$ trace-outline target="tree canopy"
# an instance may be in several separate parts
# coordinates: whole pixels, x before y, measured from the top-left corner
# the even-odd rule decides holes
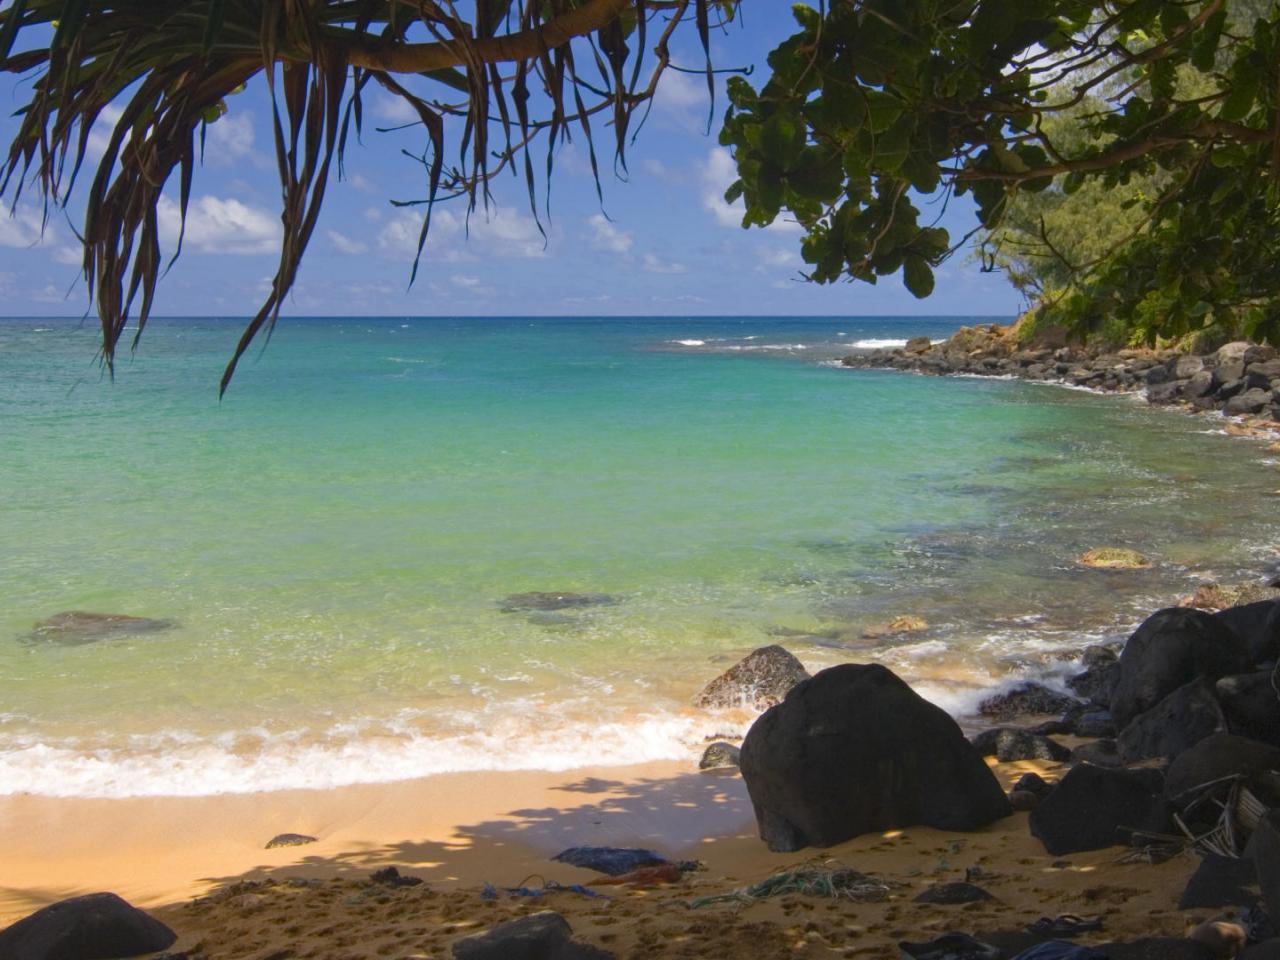
[[[1277,207],[1280,202],[1280,9],[1267,0],[831,0],[819,9],[796,5],[797,32],[776,44],[763,85],[731,76],[721,140],[734,154],[739,175],[727,197],[745,201],[745,227],[790,217],[803,227],[802,253],[813,282],[866,281],[898,273],[915,296],[931,293],[936,269],[977,234],[988,266],[1021,267],[1045,317],[1087,331],[1114,317],[1150,339],[1216,325],[1275,340],[1280,333]],[[537,218],[537,184],[551,175],[557,145],[572,134],[583,137],[599,187],[598,128],[605,125],[614,162],[618,165],[671,58],[669,42],[677,29],[695,30],[706,57],[698,66],[714,95],[709,33],[734,15],[733,0],[169,0],[8,0],[0,13],[0,67],[30,77],[29,97],[0,173],[0,187],[13,202],[30,183],[52,204],[66,204],[86,159],[90,131],[109,105],[123,105],[104,154],[95,161],[85,207],[83,270],[102,325],[104,361],[111,366],[126,322],[135,310],[140,336],[164,270],[156,209],[166,188],[175,189],[184,218],[206,127],[251,77],[264,76],[270,89],[284,231],[279,262],[267,299],[246,328],[223,377],[223,390],[249,342],[272,326],[295,277],[348,137],[362,128],[362,93],[371,82],[409,104],[424,130],[421,253],[433,202],[449,195],[484,204],[494,175],[518,170]],[[978,211],[972,232],[957,238],[937,224],[943,207],[967,194]],[[1086,242],[1060,246],[1048,224],[1072,216]],[[1095,236],[1086,227],[1097,206],[1122,210]]]
[[[745,198],[747,224],[768,224],[786,210],[806,228],[803,251],[811,279],[823,283],[845,278],[870,282],[898,272],[917,297],[931,293],[934,269],[962,246],[921,209],[924,200],[971,194],[992,261],[1010,216],[1024,218],[1010,226],[1058,272],[1037,307],[1042,316],[1088,331],[1115,317],[1148,338],[1179,335],[1215,323],[1248,335],[1275,338],[1280,334],[1278,218],[1280,162],[1280,16],[1276,4],[1219,0],[909,0],[850,0],[833,4],[823,13],[797,6],[798,32],[773,50],[770,77],[758,90],[741,77],[729,80],[730,109],[720,140],[733,148],[741,178],[730,191]],[[1054,191],[1058,209],[1089,216],[1089,200],[1121,191],[1124,217],[1100,225],[1112,238],[1065,252],[1017,205],[1020,197]]]

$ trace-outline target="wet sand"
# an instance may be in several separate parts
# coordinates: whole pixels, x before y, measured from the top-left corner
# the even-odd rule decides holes
[[[975,933],[1019,929],[1048,914],[1101,915],[1106,928],[1094,941],[1180,934],[1208,911],[1178,912],[1174,905],[1195,863],[1188,854],[1159,865],[1122,862],[1123,847],[1055,859],[1029,834],[1026,814],[1016,814],[979,833],[952,834],[921,828],[865,836],[830,849],[771,854],[757,837],[746,788],[737,773],[702,773],[671,763],[564,773],[463,774],[333,790],[185,798],[94,800],[19,796],[0,799],[0,927],[63,897],[108,889],[153,912],[180,934],[175,948],[203,958],[445,958],[454,939],[539,908],[558,910],[570,920],[577,936],[627,957],[892,957],[900,939],[925,940],[953,928]],[[608,900],[560,891],[540,897],[481,897],[483,885],[540,887],[544,881],[589,884],[598,875],[548,859],[564,847],[586,844],[637,845],[704,865],[677,884],[642,891],[600,885]],[[890,889],[883,901],[859,902],[789,895],[755,903],[689,908],[690,899],[728,892],[809,860],[842,864],[878,878]],[[963,906],[917,905],[911,899],[933,883],[960,880],[976,869],[976,879],[995,899]],[[417,887],[389,887],[368,881],[369,872],[390,865],[425,882]],[[1027,770],[1057,776],[1058,765],[1022,762],[995,767],[1005,785]],[[313,845],[264,849],[268,839],[285,831],[316,836]]]

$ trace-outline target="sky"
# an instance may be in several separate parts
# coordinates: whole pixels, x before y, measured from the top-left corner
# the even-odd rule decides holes
[[[667,71],[648,121],[629,152],[626,179],[615,175],[602,155],[603,207],[597,197],[585,149],[579,139],[558,152],[545,239],[530,213],[522,179],[504,177],[494,186],[495,205],[468,218],[460,202],[437,206],[417,280],[409,285],[420,214],[415,208],[397,208],[389,201],[418,199],[425,195],[423,168],[401,151],[422,153],[426,139],[420,128],[378,132],[408,122],[402,103],[377,90],[366,97],[363,143],[348,146],[344,181],[334,178],[285,315],[678,315],[1014,315],[1023,304],[1002,275],[985,273],[962,252],[938,270],[934,296],[917,301],[894,276],[875,285],[842,283],[822,286],[803,281],[799,226],[782,219],[767,229],[741,227],[741,203],[726,205],[722,194],[735,178],[733,159],[715,138],[726,102],[720,94],[709,134],[707,89],[703,77]],[[208,127],[204,161],[196,173],[182,256],[159,286],[155,315],[242,316],[258,309],[274,272],[279,234],[279,196],[265,84],[256,83],[228,101],[228,114]],[[70,204],[44,225],[30,189],[11,217],[0,214],[0,313],[10,316],[79,316],[89,310],[76,235],[89,176],[83,175]],[[767,78],[766,52],[795,30],[787,4],[745,0],[739,22],[712,37],[716,67],[754,67],[757,87]],[[961,198],[948,206],[942,223],[957,237],[973,226],[972,207]],[[703,60],[691,29],[673,43],[674,63],[697,68]],[[177,203],[167,198],[158,212],[169,243],[177,236]],[[100,152],[108,130],[101,122],[91,135],[91,154]],[[607,155],[612,138],[609,129],[596,128],[597,147]],[[16,84],[5,78],[14,107],[24,102]],[[12,135],[13,121],[5,116],[0,132]]]

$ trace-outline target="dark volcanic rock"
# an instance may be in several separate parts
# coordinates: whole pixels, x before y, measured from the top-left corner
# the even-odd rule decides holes
[[[1025,682],[1006,691],[983,700],[978,707],[979,714],[1006,722],[1021,716],[1047,714],[1060,714],[1080,705],[1074,697],[1053,690],[1039,683]]]
[[[1250,841],[1250,846],[1256,866],[1258,880],[1266,912],[1270,918],[1280,918],[1280,810],[1272,810],[1261,820]]]
[[[1010,789],[1014,791],[1027,792],[1042,798],[1051,791],[1053,785],[1034,772],[1029,772],[1020,776]]]
[[[741,750],[737,746],[724,742],[716,742],[709,745],[705,750],[699,762],[699,768],[705,770],[737,767]]]
[[[697,705],[707,707],[730,707],[746,705],[760,710],[780,702],[795,685],[810,677],[798,659],[780,645],[770,645],[754,651],[704,688],[696,699]]]
[[[1094,949],[1109,960],[1220,960],[1214,952],[1206,945],[1184,938],[1153,937],[1124,943],[1106,943],[1097,945]]]
[[[611,605],[618,603],[618,598],[611,595],[600,593],[583,594],[568,592],[528,592],[509,595],[502,601],[500,608],[502,612],[554,611],[594,606]]]
[[[1250,661],[1255,664],[1280,658],[1280,600],[1264,600],[1230,607],[1215,614],[1216,619],[1225,624],[1237,634],[1245,643]]]
[[[1041,840],[1048,852],[1056,856],[1128,843],[1131,829],[1159,833],[1167,831],[1171,819],[1163,797],[1163,777],[1156,771],[1147,769],[1137,770],[1108,769],[1085,763],[1072,768],[1049,795],[1043,799],[1030,816],[1030,833]]]
[[[1270,406],[1272,400],[1270,391],[1254,387],[1237,394],[1229,399],[1224,408],[1224,412],[1230,415],[1240,415],[1255,414]]]
[[[1113,661],[1088,666],[1085,671],[1067,680],[1067,686],[1077,695],[1093,704],[1104,707],[1109,706],[1113,690],[1119,675],[1119,662]]]
[[[1226,716],[1229,729],[1234,733],[1280,747],[1280,697],[1274,685],[1276,681],[1272,671],[1266,670],[1253,673],[1223,677],[1215,685],[1215,692]]]
[[[552,911],[542,911],[500,925],[490,930],[463,938],[453,943],[452,952],[455,960],[611,960],[615,955],[600,948],[572,941],[572,928],[564,917]]]
[[[7,960],[110,960],[153,953],[166,949],[176,941],[176,934],[166,926],[111,893],[97,893],[61,901],[39,910],[0,932],[0,956]]]
[[[960,881],[935,884],[913,898],[915,903],[944,904],[949,905],[966,904],[986,900],[994,899],[990,893],[977,885],[968,882]]]
[[[1118,732],[1113,718],[1108,711],[1092,711],[1083,713],[1074,718],[1073,731],[1078,736],[1093,738],[1108,738],[1115,737]]]
[[[1111,696],[1110,709],[1117,723],[1122,729],[1139,714],[1150,709],[1175,690],[1198,678],[1213,680],[1228,674],[1240,672],[1247,667],[1248,657],[1243,641],[1223,623],[1205,612],[1187,608],[1171,608],[1156,612],[1137,629],[1124,648],[1119,661],[1119,672]]]
[[[1112,768],[1124,766],[1125,762],[1119,753],[1115,739],[1101,738],[1094,741],[1083,743],[1074,748],[1072,752],[1072,761],[1092,764],[1096,766]]]
[[[59,613],[35,625],[32,631],[25,640],[49,642],[70,646],[85,644],[107,639],[155,632],[172,628],[176,624],[171,620],[143,618],[123,615],[94,613],[78,611],[69,611]]]
[[[1010,813],[1010,806],[1000,785],[951,717],[913,692],[909,686],[882,665],[845,664],[827,669],[795,687],[782,703],[768,710],[753,724],[743,744],[740,764],[754,807],[761,836],[774,851],[793,851],[808,846],[829,846],[868,832],[922,824],[945,830],[974,830]]]
[[[1203,855],[1200,864],[1189,880],[1179,901],[1178,910],[1230,907],[1254,907],[1259,901],[1256,869],[1253,860],[1210,854]]]
[[[1117,739],[1117,746],[1122,757],[1129,763],[1156,757],[1175,757],[1210,735],[1226,730],[1226,721],[1209,680],[1195,680],[1169,694],[1155,706],[1134,718],[1122,731]]]
[[[1174,798],[1196,787],[1235,775],[1249,776],[1265,770],[1280,770],[1280,748],[1264,743],[1227,733],[1217,733],[1202,740],[1184,752],[1173,761],[1166,772],[1165,795]]]
[[[1280,938],[1273,938],[1248,947],[1239,955],[1238,960],[1280,960]]]
[[[1035,759],[1061,762],[1070,758],[1071,750],[1045,736],[1015,728],[998,728],[981,732],[971,742],[981,756],[995,756],[1001,762]]]

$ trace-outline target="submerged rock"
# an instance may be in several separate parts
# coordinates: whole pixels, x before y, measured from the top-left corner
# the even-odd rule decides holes
[[[77,611],[64,611],[36,624],[26,639],[33,641],[43,641],[66,645],[80,645],[117,637],[149,633],[170,629],[176,625],[174,621],[166,619],[155,619],[114,614],[107,614]]]
[[[760,710],[778,704],[795,685],[809,678],[808,673],[798,659],[780,645],[771,645],[757,649],[707,685],[696,698],[696,704],[703,707],[724,708],[744,706]]]
[[[501,612],[518,612],[541,611],[545,612],[596,606],[613,605],[619,602],[617,597],[603,593],[539,592],[535,591],[508,595],[501,603],[500,608]]]
[[[60,901],[37,911],[0,932],[0,956],[7,960],[98,960],[136,956],[165,950],[177,940],[176,934],[169,928],[112,893],[97,893]]]
[[[1186,608],[1168,608],[1155,613],[1139,626],[1121,652],[1117,679],[1111,695],[1110,709],[1117,723],[1122,729],[1139,714],[1154,707],[1173,691],[1198,678],[1212,680],[1247,669],[1249,658],[1243,641],[1224,623],[1203,611]]]
[[[1150,560],[1136,550],[1116,547],[1104,547],[1090,550],[1079,557],[1077,562],[1082,566],[1099,569],[1118,569],[1127,570],[1147,568],[1152,565]]]
[[[877,639],[890,636],[924,631],[929,629],[929,623],[921,617],[910,615],[903,615],[894,618],[884,623],[869,625],[862,632],[861,636],[866,639]]]
[[[1133,830],[1157,833],[1166,833],[1171,819],[1163,797],[1163,778],[1158,771],[1147,769],[1137,770],[1109,769],[1083,763],[1070,770],[1031,813],[1029,822],[1032,835],[1040,839],[1049,853],[1056,856],[1128,843]]]
[[[979,714],[1002,721],[1008,721],[1021,716],[1064,713],[1081,705],[1075,698],[1051,689],[1039,683],[1029,681],[1018,685],[1006,691],[983,700],[978,707]]]
[[[948,714],[919,696],[892,672],[880,665],[845,664],[824,670],[795,687],[782,703],[770,709],[753,724],[743,744],[740,765],[753,804],[761,836],[772,850],[787,852],[810,846],[830,846],[864,833],[920,824],[948,830],[974,830],[1011,813],[1009,803],[997,780]]]

